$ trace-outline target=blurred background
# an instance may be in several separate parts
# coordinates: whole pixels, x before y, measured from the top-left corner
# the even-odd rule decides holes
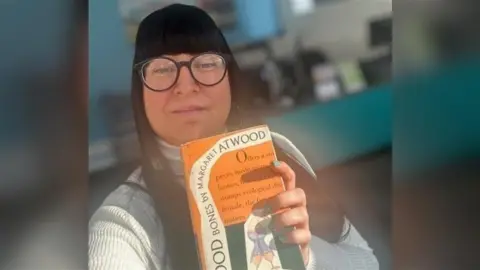
[[[477,212],[480,141],[480,83],[478,79],[480,38],[477,0],[400,1],[376,0],[239,0],[207,1],[183,0],[207,9],[222,27],[237,58],[252,84],[250,91],[254,99],[249,110],[253,119],[260,117],[275,130],[289,137],[307,157],[317,172],[320,184],[341,203],[350,219],[375,250],[382,269],[430,269],[479,269],[477,227],[472,218]],[[137,165],[138,152],[129,101],[130,75],[133,52],[132,40],[138,23],[149,11],[170,3],[166,1],[122,1],[118,0],[84,1],[51,0],[37,1],[0,1],[1,54],[0,103],[0,215],[0,269],[86,269],[87,223],[89,216],[110,192],[123,181]],[[14,258],[18,258],[18,266],[6,267]],[[415,171],[415,178],[405,175]]]
[[[0,31],[2,38],[0,45],[0,152],[0,269],[86,269],[86,225],[87,217],[85,200],[87,196],[88,160],[87,110],[88,82],[87,72],[88,64],[88,1],[57,0],[33,1],[0,1]]]
[[[249,80],[252,102],[247,110],[253,123],[260,118],[274,130],[289,137],[307,157],[318,174],[320,183],[346,210],[349,218],[373,247],[384,270],[392,263],[390,257],[391,155],[392,39],[392,2],[387,0],[273,0],[251,1],[244,0],[198,1],[194,0],[174,1],[151,0],[137,1],[91,1],[89,9],[89,63],[89,157],[91,213],[98,207],[107,194],[120,184],[137,165],[138,150],[129,96],[134,37],[138,23],[152,11],[174,2],[196,5],[208,11],[221,27],[239,63]]]
[[[221,27],[234,51],[235,57],[248,77],[252,89],[247,89],[253,98],[248,110],[253,124],[259,117],[274,130],[289,137],[305,155],[317,173],[319,182],[345,209],[349,218],[374,249],[382,269],[392,269],[391,243],[392,189],[408,183],[423,183],[403,177],[406,172],[439,166],[461,157],[473,156],[480,151],[478,120],[479,85],[476,79],[478,36],[474,29],[475,17],[467,5],[458,1],[421,1],[359,0],[279,0],[167,1],[155,0],[133,1],[91,1],[89,8],[89,134],[90,214],[94,211],[110,191],[120,184],[137,165],[138,151],[129,100],[130,78],[135,31],[140,20],[150,12],[173,2],[197,5],[208,11]],[[406,220],[424,215],[432,209],[409,216],[415,206],[404,201],[397,204]],[[396,264],[411,267],[403,256]],[[422,253],[407,253],[412,260]],[[416,243],[407,236],[413,242],[400,242],[407,245]],[[396,11],[393,25],[393,6]],[[424,176],[424,182],[433,176]],[[408,230],[417,226],[412,224]]]

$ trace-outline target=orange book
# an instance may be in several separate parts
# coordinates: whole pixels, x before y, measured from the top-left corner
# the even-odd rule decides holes
[[[274,196],[285,190],[283,179],[272,171],[271,164],[276,158],[275,151],[270,132],[267,126],[258,126],[246,129],[197,140],[182,145],[182,155],[184,163],[186,186],[199,260],[203,270],[233,270],[286,269],[300,270],[305,269],[299,246],[282,243],[270,228],[272,217],[276,213],[269,213],[264,206],[265,200]]]

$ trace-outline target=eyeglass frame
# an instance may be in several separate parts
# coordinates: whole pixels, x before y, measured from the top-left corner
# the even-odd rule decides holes
[[[223,81],[227,73],[229,61],[230,61],[230,55],[214,52],[205,52],[200,54],[196,55],[187,61],[177,61],[169,57],[165,56],[161,56],[151,57],[133,65],[133,69],[136,70],[141,79],[143,84],[150,90],[156,92],[162,92],[170,90],[178,81],[180,74],[180,70],[184,65],[188,70],[193,79],[198,83],[204,86],[214,86],[218,84]],[[175,65],[177,69],[177,73],[175,78],[173,81],[172,85],[167,88],[160,90],[154,89],[147,84],[143,71],[144,67],[150,62],[156,59],[166,59],[172,61]],[[192,62],[197,58],[203,55],[207,55],[208,54],[213,54],[217,55],[221,57],[225,64],[225,69],[223,74],[219,81],[213,84],[205,84],[199,81],[195,76],[191,68]]]

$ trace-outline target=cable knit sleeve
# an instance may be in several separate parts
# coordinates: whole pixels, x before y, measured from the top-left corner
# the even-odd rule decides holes
[[[150,269],[149,265],[150,261],[147,242],[149,238],[136,220],[131,215],[121,208],[113,206],[104,206],[99,209],[91,220],[89,228],[89,270],[143,270]]]
[[[344,241],[334,244],[329,243],[317,237],[313,236],[311,243],[311,256],[306,270],[378,270],[379,266],[378,262],[372,250],[358,232],[352,224],[349,233]],[[347,219],[347,224],[350,224]]]
[[[316,270],[317,268],[316,264],[317,266],[315,255],[312,248],[310,248],[309,253],[309,260],[306,266],[306,270]]]

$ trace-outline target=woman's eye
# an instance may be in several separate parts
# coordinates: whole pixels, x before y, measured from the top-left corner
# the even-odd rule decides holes
[[[203,69],[210,69],[214,68],[218,66],[217,63],[213,62],[209,62],[207,63],[201,63],[195,66],[198,68]]]
[[[170,67],[163,67],[161,68],[155,68],[153,71],[153,73],[157,74],[164,75],[174,72],[174,68]]]

